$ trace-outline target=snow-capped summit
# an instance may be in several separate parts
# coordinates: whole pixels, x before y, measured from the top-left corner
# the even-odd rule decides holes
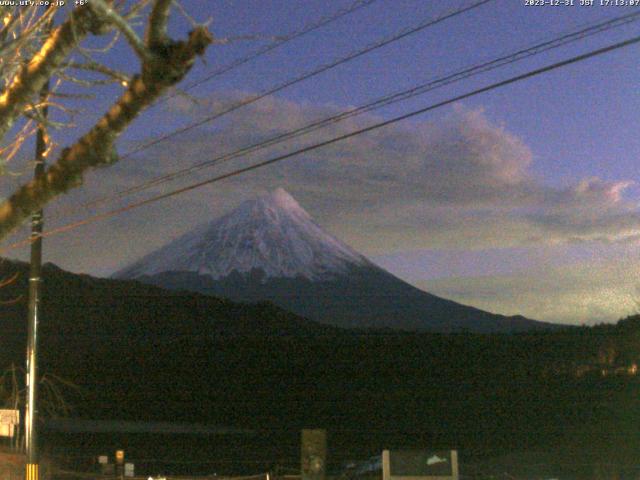
[[[255,200],[258,203],[263,203],[268,207],[279,208],[288,212],[293,215],[298,215],[303,217],[310,218],[309,214],[305,211],[293,197],[284,189],[280,187],[272,192],[261,197]]]
[[[256,270],[261,271],[265,277],[290,278],[302,277],[311,280],[325,279],[348,271],[350,267],[371,265],[367,259],[337,239],[321,229],[291,195],[281,187],[268,194],[242,203],[239,207],[217,220],[197,228],[138,261],[115,275],[120,278],[135,278],[155,275],[165,272],[191,272],[217,279],[226,277],[235,272],[246,274]]]

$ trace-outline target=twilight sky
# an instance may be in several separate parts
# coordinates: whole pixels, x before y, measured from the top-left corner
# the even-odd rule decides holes
[[[248,198],[281,186],[287,189],[323,227],[398,276],[433,293],[494,312],[569,323],[609,322],[636,311],[639,288],[640,211],[639,207],[640,123],[639,46],[633,46],[502,88],[429,113],[274,165],[45,240],[45,259],[72,271],[107,275],[198,224],[213,219]],[[79,214],[69,214],[69,207],[244,146],[394,92],[569,32],[592,23],[635,11],[640,7],[585,6],[525,6],[524,0],[497,0],[377,50],[189,132],[91,174],[83,186],[46,209],[49,227],[169,190],[443,100],[505,78],[639,34],[640,21],[346,121],[279,146]],[[118,145],[121,153],[154,138],[388,36],[473,1],[378,0],[368,6],[200,86],[160,104],[142,115]],[[285,35],[353,3],[349,0],[182,0],[183,8],[199,21],[210,19],[215,37]],[[206,76],[208,72],[267,44],[269,39],[214,45],[183,85]],[[96,104],[79,116],[77,124],[89,126],[117,91],[109,88],[99,91]],[[110,65],[133,72],[135,64],[126,46],[118,45],[105,58]],[[26,176],[2,177],[2,193],[7,193]],[[62,146],[85,130],[59,133]],[[16,174],[29,169],[18,162],[8,168]],[[174,33],[185,31],[184,21],[177,20]],[[24,258],[26,250],[3,254]],[[24,229],[10,240],[25,236]]]

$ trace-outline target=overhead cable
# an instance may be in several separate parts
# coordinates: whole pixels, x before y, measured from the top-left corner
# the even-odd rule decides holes
[[[640,35],[632,38],[619,42],[530,71],[448,99],[392,118],[349,133],[332,138],[261,162],[220,175],[168,192],[103,213],[95,215],[45,231],[40,236],[47,237],[74,229],[80,226],[117,216],[128,211],[208,185],[258,169],[284,160],[299,155],[369,132],[376,130],[456,102],[512,84],[530,78],[573,64],[623,48],[640,42]],[[4,251],[28,244],[34,239],[27,238],[2,248],[0,251]]]
[[[313,122],[304,126],[271,137],[267,139],[216,157],[154,178],[106,196],[98,198],[66,210],[62,213],[72,213],[118,199],[185,176],[190,174],[248,154],[256,152],[291,139],[299,137],[364,113],[415,97],[442,87],[522,60],[608,30],[640,20],[640,11],[620,16],[595,24],[574,32],[566,34],[502,56],[492,60],[483,62],[443,76],[432,79],[415,87],[384,96],[374,101]]]

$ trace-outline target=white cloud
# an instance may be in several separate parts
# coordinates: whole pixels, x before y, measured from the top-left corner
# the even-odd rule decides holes
[[[538,226],[557,238],[576,241],[596,239],[606,241],[613,241],[637,236],[640,229],[640,211],[635,203],[624,199],[624,193],[634,182],[628,181],[607,182],[597,178],[589,178],[578,181],[574,186],[561,190],[550,190],[546,195],[539,211],[525,217],[533,224]]]
[[[171,199],[103,223],[84,228],[79,237],[130,239],[114,261],[114,248],[101,253],[89,241],[79,242],[77,255],[70,255],[64,241],[49,241],[52,260],[76,270],[104,271],[105,265],[121,266],[198,224],[219,216],[245,199],[281,186],[289,190],[321,225],[367,255],[416,249],[473,249],[600,240],[614,243],[640,235],[640,214],[636,206],[624,197],[630,181],[606,182],[596,178],[579,179],[565,188],[551,187],[531,173],[533,155],[528,146],[504,127],[493,124],[482,111],[458,106],[433,119],[385,127]],[[176,137],[107,169],[101,169],[87,179],[85,187],[57,204],[75,204],[98,193],[112,193],[137,182],[208,160],[342,111],[334,106],[318,106],[270,97],[225,116],[221,121]],[[353,118],[261,152],[204,169],[174,183],[161,185],[124,201],[136,199],[152,193],[159,193],[370,125],[381,119],[371,114]],[[183,115],[195,120],[227,107],[247,94],[237,92],[207,100],[196,106],[178,96],[170,102],[170,111],[158,111],[156,115]]]
[[[494,125],[481,110],[469,110],[459,105],[438,119],[390,126],[331,145],[216,185],[221,196],[233,195],[237,198],[282,186],[290,190],[317,219],[335,233],[368,253],[380,253],[397,249],[506,246],[593,240],[617,241],[640,233],[640,211],[623,197],[630,181],[606,182],[597,178],[576,179],[576,183],[564,188],[550,187],[531,173],[533,154],[521,140],[501,126]],[[199,161],[288,131],[338,112],[336,107],[307,105],[270,97],[231,114],[220,125],[205,132],[201,131],[154,152],[161,159],[181,157]],[[227,167],[244,165],[370,125],[380,120],[371,113],[342,122],[252,157],[231,161]],[[222,99],[213,98],[196,107],[181,100],[173,108],[197,118],[219,111],[248,94],[235,93]]]

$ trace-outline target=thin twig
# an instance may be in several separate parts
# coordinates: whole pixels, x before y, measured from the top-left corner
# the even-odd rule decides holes
[[[151,54],[143,42],[132,28],[128,22],[102,0],[92,0],[89,4],[93,11],[107,23],[114,25],[124,36],[138,56],[144,61],[149,61],[151,58]]]

